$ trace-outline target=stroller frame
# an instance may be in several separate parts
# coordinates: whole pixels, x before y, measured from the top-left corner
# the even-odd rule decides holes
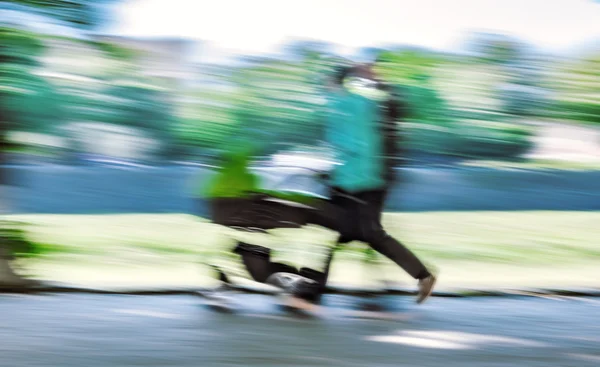
[[[213,198],[210,202],[210,214],[213,222],[231,229],[248,233],[260,233],[274,236],[269,231],[273,229],[286,228],[302,228],[307,224],[306,217],[307,211],[319,209],[308,204],[303,204],[293,201],[278,198],[274,196],[258,192],[256,193],[248,193],[244,197],[226,198]],[[323,184],[327,178],[319,171],[302,168],[313,173],[309,175],[298,173],[291,175],[277,184],[277,188],[300,177],[316,178]],[[236,288],[225,272],[214,264],[210,264],[223,286]],[[344,244],[335,243],[328,250],[324,266],[326,274],[329,270],[335,253],[341,249]],[[327,200],[327,197],[311,194],[317,200]],[[290,190],[289,192],[298,193],[298,190]],[[354,201],[359,199],[349,196]],[[301,191],[305,195],[309,191]],[[243,242],[238,241],[238,246]],[[365,259],[371,255],[365,255]]]

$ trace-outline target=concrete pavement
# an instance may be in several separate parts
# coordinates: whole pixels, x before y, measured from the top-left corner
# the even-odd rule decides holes
[[[55,295],[0,295],[0,367],[38,366],[268,366],[490,366],[598,366],[600,362],[600,304],[597,299],[575,298],[511,298],[433,299],[422,307],[413,306],[412,298],[392,297],[386,300],[396,306],[398,318],[386,320],[358,318],[349,311],[356,298],[330,295],[321,317],[308,320],[299,320],[278,311],[270,297],[258,295],[240,295],[237,299],[239,313],[231,315],[218,314],[206,309],[199,298],[188,296],[161,296]]]

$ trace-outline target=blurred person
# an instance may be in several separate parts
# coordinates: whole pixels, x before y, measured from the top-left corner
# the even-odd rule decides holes
[[[330,174],[331,191],[330,204],[336,208],[314,213],[309,222],[322,225],[339,231],[338,246],[353,241],[365,242],[378,252],[387,257],[418,281],[419,293],[416,301],[421,304],[429,297],[437,279],[410,250],[397,240],[387,234],[381,223],[382,215],[387,194],[396,181],[395,166],[395,158],[399,153],[397,142],[398,138],[397,121],[403,118],[406,112],[406,108],[391,87],[378,80],[373,69],[374,63],[340,68],[329,83],[328,103],[329,111],[326,139],[336,151],[341,165]],[[353,78],[359,78],[368,82],[381,92],[378,97],[367,97],[348,89],[345,82]],[[333,250],[327,260],[319,291],[324,291],[333,255]],[[338,217],[332,221],[331,217]]]
[[[417,281],[419,290],[416,303],[422,303],[430,296],[437,279],[413,253],[384,230],[381,221],[385,202],[388,192],[397,182],[395,158],[401,153],[397,144],[399,137],[397,122],[406,116],[406,108],[392,87],[378,80],[373,69],[374,63],[340,67],[328,84],[328,116],[326,140],[334,149],[341,165],[327,176],[330,187],[330,200],[317,202],[314,210],[307,211],[306,223],[319,225],[339,232],[337,243],[327,258],[322,272],[306,268],[298,274],[302,277],[290,278],[288,274],[271,274],[271,282],[292,285],[290,305],[306,309],[318,303],[325,289],[335,249],[352,241],[365,242],[376,251],[393,261]],[[379,92],[368,97],[349,89],[345,83],[354,78],[362,79],[362,85],[371,85]],[[282,281],[277,281],[278,276],[283,277]]]

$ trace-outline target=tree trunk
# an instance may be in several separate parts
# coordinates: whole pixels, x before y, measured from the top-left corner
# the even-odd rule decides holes
[[[23,286],[27,282],[15,272],[11,265],[12,256],[9,252],[9,250],[3,247],[0,247],[0,289],[10,287],[10,288]]]
[[[11,289],[11,290],[27,288],[36,284],[37,282],[21,277],[14,269],[11,263],[14,259],[13,255],[10,250],[2,244],[2,240],[0,237],[0,290],[5,289]],[[10,202],[11,196],[10,189],[12,188],[7,185],[0,184],[0,217],[10,213]],[[0,165],[0,174],[4,173],[6,170],[4,166]],[[0,219],[0,227],[2,224],[1,217]]]

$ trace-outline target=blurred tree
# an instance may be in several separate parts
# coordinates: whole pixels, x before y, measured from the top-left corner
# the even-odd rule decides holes
[[[411,82],[399,89],[402,91],[408,106],[409,119],[418,122],[427,123],[431,123],[444,126],[451,125],[451,115],[448,104],[443,98],[432,81],[431,75],[425,74],[413,76]]]
[[[4,165],[9,144],[8,133],[17,130],[28,130],[47,131],[63,120],[62,99],[53,86],[36,73],[39,57],[45,48],[38,36],[26,31],[0,26],[0,180],[5,180],[6,170]],[[82,29],[94,28],[103,20],[100,4],[105,4],[107,0],[12,0],[10,4],[23,5],[23,11],[37,11],[51,18],[56,18]],[[23,236],[15,234],[5,223],[0,223],[0,287],[25,287],[35,285],[36,282],[26,280],[16,273],[11,263],[14,258],[15,250],[12,246],[17,239],[22,242]],[[5,189],[1,187],[6,182],[0,182],[0,210],[10,212],[10,204],[5,202]]]
[[[60,93],[47,81],[35,73],[38,62],[37,58],[43,50],[43,46],[37,36],[26,31],[7,28],[0,28],[0,111],[0,144],[3,148],[0,155],[8,148],[8,133],[12,131],[24,131],[49,132],[64,116]]]
[[[496,97],[500,102],[501,112],[514,117],[532,116],[538,112],[544,100],[544,91],[540,88],[542,81],[541,66],[542,62],[532,47],[526,43],[515,38],[506,35],[481,32],[475,32],[470,36],[468,47],[475,55],[478,61],[491,66],[492,70],[487,71],[497,74],[501,77],[498,85],[494,86]]]
[[[169,131],[170,127],[169,122],[172,116],[171,107],[166,101],[166,97],[163,92],[151,86],[132,81],[132,82],[111,83],[105,93],[108,97],[108,107],[105,116],[105,121],[111,123],[132,127],[154,132],[157,135],[162,135]]]
[[[378,71],[386,81],[397,84],[408,85],[419,84],[421,76],[431,75],[432,71],[443,61],[443,58],[436,54],[425,50],[413,49],[407,49],[403,50],[382,52],[379,56]]]
[[[315,40],[297,40],[289,42],[283,46],[283,53],[287,54],[292,56],[296,62],[301,62],[307,58],[314,56],[315,54],[322,55],[331,54],[332,45],[327,42]]]
[[[498,34],[483,32],[474,32],[469,36],[467,48],[474,52],[476,57],[485,62],[497,64],[507,64],[516,62],[523,57],[526,50],[526,45],[522,42],[512,37],[502,34]]]
[[[232,91],[228,91],[202,90],[189,95],[191,101],[186,104],[183,116],[177,124],[176,130],[176,134],[181,144],[193,150],[197,149],[205,152],[215,150],[226,143],[228,138],[234,134],[239,125],[239,121],[235,115],[234,103],[239,100],[238,92]]]
[[[174,146],[173,133],[175,120],[172,103],[170,102],[168,93],[148,83],[143,83],[131,79],[130,81],[110,83],[108,88],[104,92],[106,99],[103,105],[103,113],[96,121],[138,129],[159,142],[161,147],[158,156],[165,158],[169,157],[173,151]]]
[[[49,89],[42,79],[30,71],[37,65],[36,57],[44,48],[34,35],[23,31],[2,27],[0,31],[0,214],[10,213],[10,190],[2,186],[11,183],[7,177],[8,171],[5,166],[7,150],[11,147],[8,137],[8,133],[17,129],[28,129],[31,122],[35,124],[41,123],[39,116],[45,112],[35,104],[45,101],[40,96],[39,88],[45,92]],[[14,270],[11,264],[13,257],[12,245],[15,238],[14,233],[5,222],[0,221],[0,287],[6,286],[10,287],[29,286],[29,282],[21,278]]]
[[[320,136],[323,119],[321,108],[322,98],[320,91],[326,71],[331,69],[337,60],[316,50],[303,50],[301,58],[295,61],[263,60],[251,66],[241,68],[233,72],[227,79],[231,86],[236,86],[225,91],[208,91],[194,96],[195,102],[189,108],[183,121],[179,124],[178,131],[181,138],[187,143],[204,149],[217,148],[230,149],[228,145],[242,144],[241,141],[255,141],[260,143],[256,149],[262,154],[271,154],[286,145],[292,146],[306,144],[315,145]]]
[[[528,129],[517,129],[512,123],[504,121],[499,117],[523,110],[519,92],[512,93],[506,98],[493,89],[507,79],[502,73],[505,67],[522,68],[518,60],[483,63],[473,59],[463,60],[416,48],[402,48],[380,54],[379,72],[385,80],[392,83],[409,106],[409,122],[405,125],[411,150],[430,153],[477,156],[510,156],[522,152],[530,146]],[[319,139],[324,118],[322,106],[324,77],[336,66],[345,61],[322,51],[324,45],[307,42],[295,42],[287,47],[296,56],[293,61],[269,60],[255,60],[252,65],[240,68],[228,77],[228,82],[236,86],[234,90],[207,90],[194,97],[198,101],[188,108],[185,119],[177,126],[178,134],[185,144],[206,149],[218,148],[239,143],[240,139],[260,141],[265,155],[271,153],[284,145],[314,145]],[[450,103],[449,96],[457,95],[456,88],[445,94],[441,93],[441,82],[454,86],[462,84],[467,89],[477,89],[462,99],[459,111],[455,102]],[[514,82],[528,85],[537,83],[531,75],[520,72],[527,77],[515,78]],[[501,54],[506,61],[508,53],[496,52],[488,60],[497,60]],[[473,82],[479,82],[482,78],[486,80],[473,87]],[[367,48],[364,52],[380,50]],[[467,139],[467,134],[472,134],[472,140]],[[464,81],[464,72],[470,75]],[[491,71],[498,71],[499,77]],[[471,123],[478,128],[470,128]]]
[[[128,62],[134,61],[137,56],[139,56],[139,52],[135,50],[129,49],[120,45],[104,41],[99,41],[93,40],[88,42],[88,44],[102,51],[112,58],[123,61]]]
[[[44,46],[38,36],[30,32],[6,27],[0,27],[0,64],[15,64],[34,67],[39,65],[38,56],[43,52]]]
[[[2,112],[1,124],[3,132],[14,131],[21,131],[50,132],[57,123],[64,117],[60,93],[45,79],[29,72],[26,67],[12,64],[0,65],[0,80],[5,82],[0,93],[0,101]]]
[[[556,91],[554,101],[553,115],[562,119],[576,120],[586,122],[600,123],[600,95],[598,92],[600,89],[600,49],[588,53],[588,54],[579,59],[569,61],[558,66],[554,76],[555,82],[553,86]]]
[[[406,50],[382,52],[379,57],[378,71],[387,82],[394,84],[409,107],[410,120],[423,123],[435,123],[446,125],[450,123],[450,115],[447,104],[433,81],[434,71],[443,63],[443,58],[435,53],[418,49],[410,49]]]
[[[5,27],[1,27],[0,32],[0,62],[1,88],[0,103],[2,103],[2,115],[0,122],[0,162],[6,157],[3,153],[8,146],[7,133],[13,129],[45,128],[52,125],[50,121],[56,122],[61,109],[56,90],[42,78],[34,74],[34,68],[39,66],[39,57],[44,49],[44,45],[39,36],[26,31]],[[27,12],[37,12],[54,19],[58,19],[81,29],[92,29],[106,21],[104,6],[117,0],[11,0],[10,4],[17,6],[19,10]]]
[[[402,144],[406,144],[405,151],[410,154],[446,154],[452,139],[451,130],[453,128],[454,120],[449,104],[442,95],[435,81],[435,73],[444,62],[444,58],[436,53],[427,50],[415,48],[401,48],[399,49],[382,52],[378,58],[377,70],[384,80],[394,85],[399,97],[405,104],[407,115],[402,129],[405,135]]]
[[[81,29],[92,29],[105,22],[107,19],[103,6],[116,2],[117,0],[11,0],[11,3],[23,5],[29,7],[28,11],[37,11],[43,15],[61,20]]]
[[[498,89],[498,97],[501,101],[502,112],[513,118],[519,118],[534,117],[538,116],[542,113],[541,108],[545,106],[547,92],[541,88],[525,84],[516,79],[501,85]]]
[[[276,61],[265,63],[257,67],[241,70],[239,76],[241,92],[239,102],[236,106],[236,117],[246,129],[261,131],[268,134],[268,142],[288,143],[292,145],[313,143],[318,139],[322,122],[321,115],[319,92],[316,82],[316,74],[320,71],[318,59],[314,56],[309,56],[301,63],[288,63]],[[265,148],[268,153],[277,148],[272,144],[265,144]]]

